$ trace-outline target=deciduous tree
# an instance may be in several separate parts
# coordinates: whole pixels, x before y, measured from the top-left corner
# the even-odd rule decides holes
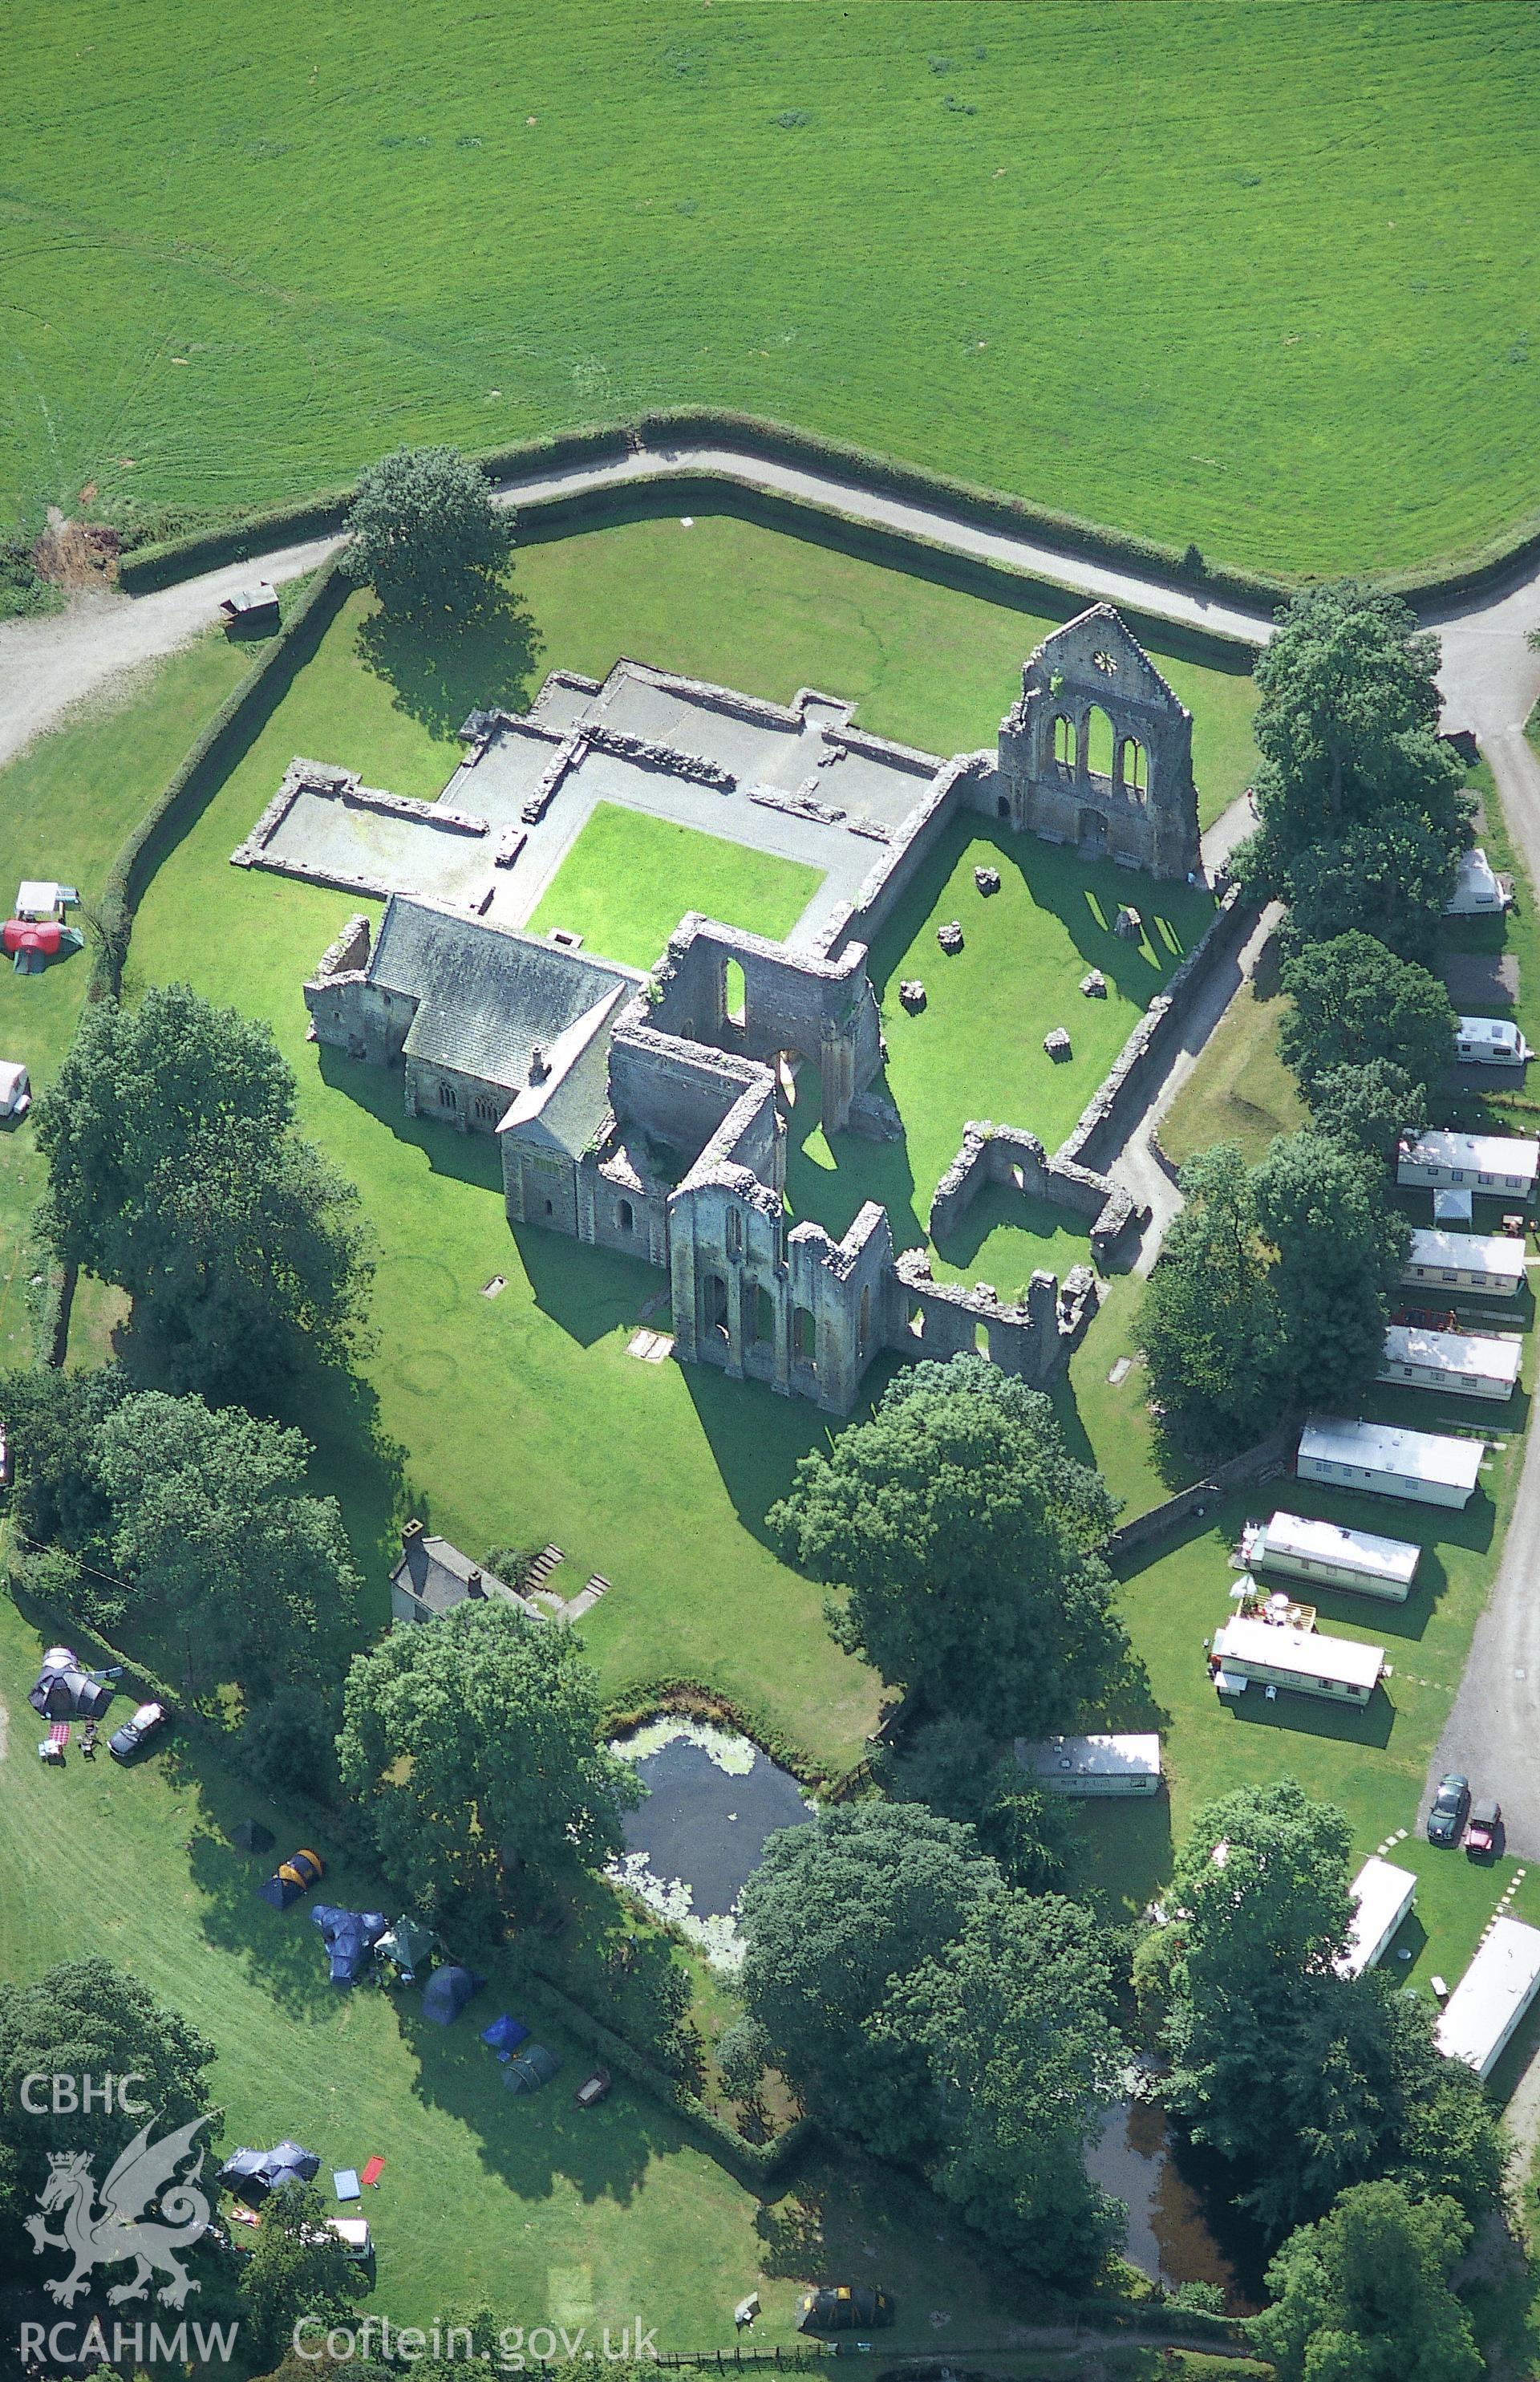
[[[1239,1147],[1227,1142],[1198,1155],[1181,1172],[1184,1205],[1172,1225],[1143,1300],[1140,1327],[1153,1396],[1177,1436],[1204,1453],[1251,1444],[1276,1420],[1283,1334],[1273,1282],[1273,1258],[1262,1235],[1254,1183]]]
[[[303,2318],[312,2318],[312,2338],[346,2320],[356,2291],[356,2281],[336,2236],[329,2231],[330,2210],[314,2185],[287,2185],[274,2192],[263,2205],[261,2226],[242,2263],[239,2284],[243,2325],[258,2355],[274,2357],[293,2341],[297,2327]]]
[[[1348,829],[1341,837],[1301,851],[1290,863],[1286,891],[1290,906],[1285,939],[1289,947],[1330,940],[1351,930],[1370,933],[1401,958],[1429,966],[1434,959],[1443,906],[1453,890],[1459,853],[1465,840],[1459,824],[1445,820],[1436,825],[1416,813],[1391,807]]]
[[[126,1399],[103,1421],[93,1467],[111,1505],[113,1569],[133,1586],[135,1604],[169,1625],[183,1641],[194,1685],[233,1676],[254,1696],[269,1696],[277,1681],[312,1676],[318,1637],[349,1616],[362,1588],[335,1500],[310,1495],[305,1474],[309,1447],[302,1436],[233,1407],[210,1410],[201,1399],[147,1391]]]
[[[267,1027],[211,1005],[184,985],[153,988],[132,1011],[110,1000],[88,1008],[53,1089],[39,1103],[37,1136],[50,1172],[39,1227],[59,1257],[124,1288],[135,1301],[129,1362],[165,1385],[232,1395],[269,1383],[307,1351],[327,1359],[347,1353],[357,1341],[370,1275],[355,1192],[317,1150],[293,1134],[294,1080]]]
[[[561,1879],[577,1866],[596,1867],[621,1846],[620,1811],[640,1799],[634,1772],[601,1744],[598,1683],[568,1629],[527,1616],[496,1599],[467,1601],[431,1623],[394,1631],[350,1664],[338,1749],[343,1785],[360,1802],[372,1827],[383,1869],[398,1893],[429,1903],[439,1920],[497,1932],[504,1864],[524,1864],[541,1879]]]
[[[1410,1225],[1387,1201],[1383,1163],[1329,1135],[1311,1130],[1276,1140],[1253,1177],[1258,1225],[1277,1254],[1272,1286],[1283,1338],[1282,1372],[1290,1403],[1331,1405],[1351,1400],[1373,1379],[1382,1359],[1385,1332],[1410,1243]]]
[[[1321,1077],[1337,1070],[1385,1060],[1400,1069],[1412,1083],[1430,1092],[1438,1086],[1454,1059],[1455,1014],[1444,987],[1424,968],[1398,957],[1370,935],[1353,931],[1298,952],[1283,966],[1280,981],[1292,1001],[1277,1037],[1280,1054],[1300,1077],[1307,1094]]]
[[[1128,2053],[1113,2020],[1113,1980],[1101,1931],[1088,1911],[1058,1896],[1010,1893],[984,1898],[969,1916],[959,1938],[923,1962],[889,1997],[879,2030],[898,2044],[922,2044],[928,2057],[939,2141],[931,2173],[938,2187],[977,2229],[1033,2272],[1061,2284],[1092,2275],[1120,2233],[1121,2212],[1088,2177],[1083,2154],[1116,2091]]]
[[[1355,825],[1389,809],[1412,814],[1463,839],[1466,821],[1459,795],[1460,763],[1438,738],[1437,639],[1419,631],[1402,600],[1360,582],[1345,580],[1298,594],[1279,615],[1278,627],[1258,659],[1254,674],[1260,695],[1254,731],[1263,760],[1256,782],[1265,873],[1280,878],[1304,847],[1339,838]]]
[[[212,2106],[207,2074],[216,2047],[184,2018],[159,2002],[131,1972],[108,1958],[93,1957],[56,1965],[31,1984],[0,1983],[0,2218],[9,2204],[17,2211],[41,2189],[52,2152],[81,2152],[93,2157],[99,2179],[152,2115],[158,2133],[183,2125]],[[91,2106],[53,2116],[51,2082],[43,2089],[48,2114],[32,2114],[22,2099],[22,2083],[31,2075],[73,2080],[92,2076],[96,2087]],[[103,2079],[136,2077],[130,2097],[147,2105],[147,2114],[104,2106]]]
[[[748,1946],[741,1977],[746,2004],[773,2044],[775,2061],[809,2107],[880,2150],[913,2151],[932,2129],[923,2058],[917,2047],[879,2028],[879,2016],[893,1986],[958,1935],[972,1909],[1001,1889],[997,1868],[981,1853],[972,1830],[912,1804],[872,1802],[826,1808],[812,1823],[774,1835],[742,1895],[742,1925]]]
[[[510,509],[495,507],[486,473],[450,446],[397,449],[362,473],[348,519],[348,539],[342,557],[349,575],[374,587],[386,609],[410,614],[473,606],[483,598],[511,551],[514,521]]]
[[[1266,2278],[1275,2301],[1253,2324],[1256,2339],[1274,2361],[1280,2382],[1477,2382],[1487,2368],[1476,2346],[1467,2314],[1450,2286],[1454,2269],[1470,2239],[1471,2228],[1451,2201],[1412,2199],[1395,2182],[1361,2183],[1344,2192],[1328,2216],[1296,2231],[1274,2259]]]
[[[1315,1078],[1309,1090],[1312,1117],[1319,1131],[1332,1135],[1344,1143],[1374,1156],[1387,1166],[1394,1161],[1401,1135],[1420,1135],[1429,1120],[1426,1089],[1391,1061],[1377,1058],[1354,1065],[1333,1068]]]
[[[1096,1551],[1110,1530],[1116,1509],[1100,1476],[1070,1458],[1049,1401],[975,1355],[911,1368],[889,1383],[871,1421],[843,1430],[830,1451],[801,1460],[790,1494],[770,1512],[769,1525],[795,1562],[839,1592],[829,1617],[841,1644],[864,1654],[886,1681],[922,1688],[935,1705],[970,1712],[985,1729],[1032,1731],[1062,1719],[1099,1687],[1122,1649],[1110,1575]]]

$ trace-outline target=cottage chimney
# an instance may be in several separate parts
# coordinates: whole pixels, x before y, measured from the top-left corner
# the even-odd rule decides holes
[[[423,1527],[420,1519],[412,1518],[404,1525],[402,1535],[404,1547],[422,1535]]]
[[[541,1046],[536,1045],[532,1048],[530,1065],[530,1081],[533,1084],[539,1084],[544,1081],[551,1071]]]
[[[472,1568],[469,1573],[467,1584],[468,1595],[472,1598],[484,1598],[485,1590],[481,1568]]]

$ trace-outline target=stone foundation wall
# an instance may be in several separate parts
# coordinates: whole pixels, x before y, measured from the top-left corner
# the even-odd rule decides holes
[[[1080,1220],[1090,1219],[1093,1251],[1099,1260],[1106,1259],[1133,1218],[1133,1203],[1124,1187],[1080,1164],[1065,1160],[1061,1153],[1050,1159],[1037,1137],[1022,1130],[984,1121],[968,1123],[958,1154],[939,1182],[929,1214],[928,1232],[936,1241],[957,1224],[984,1184],[1018,1183],[1023,1193],[1064,1209]]]
[[[1056,1163],[1094,1167],[1109,1161],[1126,1142],[1211,970],[1239,950],[1260,915],[1231,887],[1210,925],[1135,1025],[1118,1058],[1056,1155]]]

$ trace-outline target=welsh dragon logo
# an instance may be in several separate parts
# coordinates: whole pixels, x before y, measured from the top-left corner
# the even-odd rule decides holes
[[[54,2155],[39,2203],[43,2213],[24,2220],[37,2253],[60,2248],[75,2261],[68,2275],[45,2280],[44,2290],[67,2308],[88,2288],[92,2270],[135,2261],[135,2275],[105,2294],[110,2304],[148,2298],[151,2277],[157,2269],[169,2278],[156,2295],[161,2302],[177,2309],[200,2285],[186,2275],[177,2256],[201,2240],[209,2220],[209,2204],[197,2186],[204,2165],[202,2147],[189,2174],[178,2178],[177,2169],[194,2152],[193,2137],[209,2119],[205,2114],[152,2144],[147,2123],[116,2158],[97,2194],[91,2156],[78,2153]],[[63,2232],[49,2232],[45,2215],[63,2210]],[[146,2218],[145,2211],[154,2204],[159,2220]]]

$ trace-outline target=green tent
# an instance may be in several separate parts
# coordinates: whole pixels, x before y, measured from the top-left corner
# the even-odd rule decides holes
[[[434,1950],[438,1940],[434,1931],[420,1920],[405,1913],[377,1941],[376,1951],[404,1974],[412,1974],[427,1964]]]

